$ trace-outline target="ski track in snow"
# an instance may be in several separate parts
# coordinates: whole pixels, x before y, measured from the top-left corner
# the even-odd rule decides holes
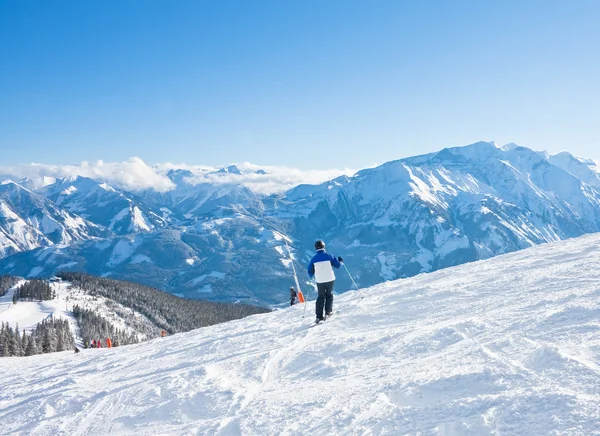
[[[549,244],[491,259],[375,286],[361,291],[362,299],[353,291],[336,297],[334,307],[339,313],[319,327],[312,329],[314,302],[310,302],[303,319],[303,305],[126,347],[37,356],[0,359],[0,434],[27,435],[425,435],[455,436],[478,435],[600,435],[600,235],[592,235],[573,240]]]

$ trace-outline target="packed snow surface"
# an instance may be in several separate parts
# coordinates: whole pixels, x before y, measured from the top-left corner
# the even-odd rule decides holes
[[[26,282],[26,280],[21,280],[7,292],[7,294],[0,298],[0,323],[7,323],[13,328],[19,327],[21,332],[24,331],[28,333],[36,327],[38,323],[50,318],[62,318],[68,320],[73,333],[76,344],[81,344],[81,339],[79,336],[79,328],[72,311],[73,305],[80,303],[72,299],[72,292],[70,289],[70,284],[65,282],[59,283],[52,283],[51,286],[56,293],[56,298],[51,300],[43,301],[30,301],[20,300],[16,305],[12,303],[13,294],[17,288]],[[1,428],[0,434],[3,434]]]
[[[15,435],[534,435],[600,435],[600,235],[592,235],[573,240],[553,243],[507,255],[344,294],[336,298],[333,318],[312,328],[314,302],[309,302],[304,319],[302,305],[127,347],[18,358],[0,358],[0,433]]]

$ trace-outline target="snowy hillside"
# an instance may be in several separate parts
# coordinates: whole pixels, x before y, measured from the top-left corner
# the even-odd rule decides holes
[[[169,334],[187,331],[260,313],[271,312],[267,309],[247,305],[219,303],[199,300],[186,300],[161,291],[134,283],[108,279],[77,273],[69,273],[48,282],[44,280],[13,280],[14,285],[0,299],[0,325],[7,323],[8,327],[29,333],[38,329],[41,321],[55,319],[65,319],[69,322],[70,332],[75,344],[81,346],[92,339],[111,337],[114,346],[135,343],[160,336],[163,330]],[[0,356],[22,356],[17,346],[7,350],[3,349],[3,344],[13,344],[12,338],[3,337],[0,331]],[[17,303],[12,300],[16,293]],[[57,351],[53,349],[44,353]]]
[[[58,207],[51,201],[11,181],[0,182],[0,257],[37,248],[59,244],[63,245],[91,239],[98,236],[106,236],[107,232],[94,224],[68,212]]]
[[[313,302],[304,319],[302,305],[119,349],[85,350],[78,355],[66,352],[48,356],[0,359],[0,433],[15,435],[175,435],[454,435],[600,435],[600,234],[539,246],[519,252],[380,285],[336,297],[335,316],[321,325],[311,327]]]
[[[172,212],[165,213],[147,206],[134,195],[115,188],[105,183],[101,183],[85,177],[71,177],[57,180],[53,183],[42,188],[39,192],[60,206],[71,212],[79,215],[117,234],[126,234],[150,231],[155,228],[167,226],[167,220]]]
[[[285,213],[294,221],[293,235],[322,235],[337,252],[346,253],[345,258],[356,263],[365,258],[376,260],[361,264],[361,281],[368,283],[408,276],[514,251],[538,244],[600,231],[600,192],[571,173],[551,163],[538,153],[524,147],[515,146],[500,148],[492,143],[481,142],[463,147],[446,148],[436,153],[390,162],[378,167],[361,171],[351,178],[343,177],[318,186],[302,186],[287,193],[285,200],[290,201]],[[310,240],[306,238],[303,243],[310,247]],[[589,167],[586,179],[591,180]]]
[[[74,295],[68,283],[53,283],[52,287],[56,294],[56,298],[51,300],[43,301],[19,301],[16,305],[12,303],[13,294],[16,288],[27,281],[21,280],[5,295],[0,298],[0,322],[7,322],[13,328],[18,325],[22,331],[30,332],[39,323],[45,319],[53,317],[67,319],[74,334],[76,343],[81,344],[81,340],[78,337],[78,328],[77,323],[72,313],[73,301],[69,301],[71,296]]]

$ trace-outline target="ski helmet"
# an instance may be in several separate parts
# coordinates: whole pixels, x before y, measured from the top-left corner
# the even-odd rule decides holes
[[[325,248],[325,244],[324,241],[320,240],[319,240],[315,242],[315,249],[318,250],[323,249]]]

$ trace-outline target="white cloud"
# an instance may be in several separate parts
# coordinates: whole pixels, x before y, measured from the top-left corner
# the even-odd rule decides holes
[[[287,167],[261,166],[245,162],[240,164],[234,164],[244,174],[215,173],[216,169],[186,167],[195,175],[186,179],[188,183],[194,185],[205,183],[226,185],[231,184],[247,186],[256,193],[269,194],[283,192],[301,184],[319,184],[343,175],[351,176],[356,173],[356,169],[303,170]],[[267,174],[255,173],[260,170]]]
[[[38,185],[42,185],[44,178],[55,177],[82,176],[108,183],[114,186],[133,191],[151,188],[161,192],[165,192],[175,188],[174,183],[166,176],[170,170],[179,169],[188,170],[194,175],[185,179],[187,183],[194,185],[205,183],[224,185],[244,185],[256,192],[264,194],[283,192],[300,184],[319,184],[342,175],[355,175],[356,169],[303,170],[281,166],[261,166],[246,162],[236,165],[243,174],[216,173],[219,168],[197,165],[163,163],[150,166],[138,157],[133,157],[124,162],[113,162],[109,163],[100,161],[94,163],[84,162],[78,165],[49,165],[37,163],[10,167],[0,167],[0,174],[18,180],[26,177],[37,181]],[[260,170],[267,174],[255,173]]]
[[[10,167],[0,167],[0,174],[6,175],[16,179],[28,178],[40,180],[44,177],[59,177],[82,176],[109,183],[127,190],[140,190],[148,188],[152,188],[160,192],[164,192],[174,188],[174,184],[163,174],[159,174],[155,169],[149,166],[139,157],[133,157],[126,161],[120,162],[106,163],[102,161],[91,163],[85,161],[78,165],[51,165],[35,163]]]

